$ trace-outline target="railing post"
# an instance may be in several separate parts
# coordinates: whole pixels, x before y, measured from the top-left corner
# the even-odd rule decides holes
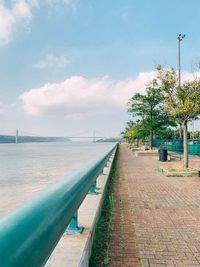
[[[78,226],[78,212],[76,211],[71,220],[66,230],[67,232],[82,233],[84,229],[84,227],[80,226]]]
[[[104,173],[104,169],[103,167],[101,174],[102,175],[106,175],[105,171]]]
[[[110,167],[110,158],[107,160],[106,167]]]
[[[97,184],[96,179],[94,183],[90,189],[89,194],[97,195],[95,194],[97,194],[96,190],[96,186]]]

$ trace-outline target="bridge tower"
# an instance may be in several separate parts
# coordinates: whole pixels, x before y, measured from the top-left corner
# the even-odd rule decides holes
[[[93,143],[97,142],[96,141],[95,134],[95,129],[93,132]]]
[[[18,143],[19,129],[18,131],[18,129],[16,130],[15,143],[18,144]]]

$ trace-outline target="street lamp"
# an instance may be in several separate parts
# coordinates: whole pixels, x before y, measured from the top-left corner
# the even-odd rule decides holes
[[[177,38],[178,40],[178,79],[179,77],[178,82],[180,88],[181,85],[181,69],[180,54],[180,44],[181,42],[185,37],[187,35],[183,34],[179,34]]]
[[[185,38],[185,34],[179,34],[177,38],[178,40],[178,85],[180,88],[181,84],[181,66],[180,55],[181,57],[180,52],[180,45],[181,41]],[[182,128],[180,124],[179,131],[179,138],[182,139]]]

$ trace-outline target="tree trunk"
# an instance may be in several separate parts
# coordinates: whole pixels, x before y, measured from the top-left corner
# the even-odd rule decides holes
[[[150,145],[151,151],[153,148],[153,141],[154,131],[155,130],[151,129],[150,136]]]
[[[183,162],[183,166],[186,168],[188,168],[189,164],[188,149],[188,131],[187,126],[187,122],[186,120],[183,124],[183,145],[184,153]]]
[[[180,123],[179,128],[179,139],[182,139],[182,127]]]
[[[139,139],[137,137],[136,141],[137,139],[136,143],[137,141],[136,145],[137,143],[137,147],[139,147]]]
[[[150,114],[151,122],[151,127],[152,127],[150,131],[150,148],[152,151],[153,147],[153,139],[154,131],[152,126],[153,116],[153,108],[151,104]]]

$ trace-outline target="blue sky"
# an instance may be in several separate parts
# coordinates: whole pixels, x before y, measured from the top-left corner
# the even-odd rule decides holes
[[[99,1],[87,0],[25,0],[7,1],[0,0],[0,71],[1,75],[0,84],[0,114],[1,120],[0,131],[6,133],[14,132],[17,127],[22,132],[45,135],[69,135],[81,132],[91,132],[95,129],[104,132],[106,136],[117,135],[122,130],[128,117],[126,110],[126,102],[135,91],[143,91],[147,79],[152,77],[152,72],[156,64],[160,63],[166,66],[177,67],[177,34],[185,33],[186,37],[182,44],[182,66],[186,74],[191,71],[193,61],[200,56],[200,37],[199,33],[200,17],[200,2],[196,0],[177,0],[173,1],[157,0],[103,0]]]

